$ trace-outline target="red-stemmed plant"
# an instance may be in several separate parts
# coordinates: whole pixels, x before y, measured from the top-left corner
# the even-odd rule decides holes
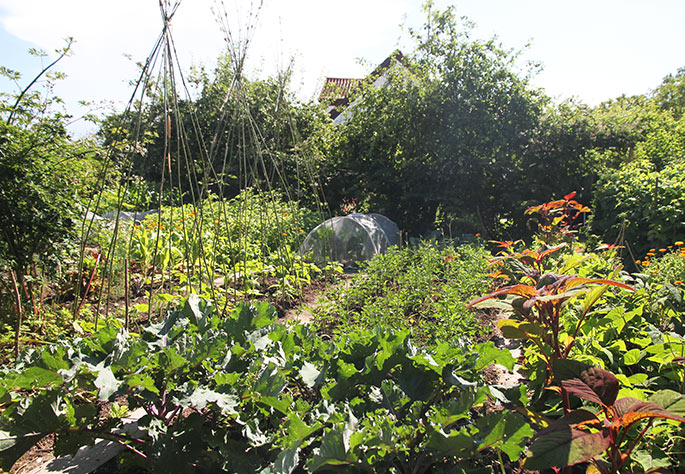
[[[610,371],[569,360],[559,360],[554,363],[555,388],[599,406],[599,410],[594,412],[582,407],[571,411],[536,434],[521,467],[528,469],[540,469],[551,468],[555,470],[589,461],[600,474],[612,474],[620,472],[627,464],[633,451],[643,438],[655,420],[664,419],[685,423],[685,418],[672,413],[655,403],[628,397],[617,399],[619,391],[619,381]],[[650,420],[634,437],[629,433],[632,426],[644,419]]]

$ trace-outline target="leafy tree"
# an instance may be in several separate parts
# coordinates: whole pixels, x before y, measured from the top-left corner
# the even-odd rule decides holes
[[[89,141],[73,141],[67,131],[68,116],[54,109],[61,101],[51,94],[52,83],[62,75],[47,70],[58,61],[54,61],[16,96],[0,94],[0,223],[0,268],[6,272],[7,278],[1,278],[9,294],[13,295],[17,311],[17,347],[23,309],[27,298],[33,304],[33,294],[30,275],[37,275],[39,266],[44,272],[57,268],[63,247],[75,237],[76,220],[82,217],[82,203],[97,180],[93,161],[96,150]],[[47,78],[46,93],[41,93],[31,87],[43,76]],[[19,73],[3,68],[1,74],[16,82],[22,77]],[[58,51],[60,59],[69,53],[70,44]],[[36,50],[32,54],[45,55]]]
[[[603,236],[608,241],[614,241],[622,235],[636,257],[644,254],[649,248],[657,248],[671,244],[685,233],[685,185],[682,178],[685,171],[685,165],[682,161],[669,164],[660,170],[647,160],[639,160],[622,166],[618,169],[608,169],[602,173],[596,185],[593,207],[595,211],[592,221],[593,231]]]
[[[624,109],[625,114],[613,116],[613,122],[617,128],[632,121],[633,127],[628,147],[621,152],[605,151],[593,169],[597,177],[593,192],[593,207],[595,211],[592,221],[593,232],[603,236],[606,241],[613,241],[622,236],[637,256],[651,248],[665,246],[680,238],[685,230],[682,225],[685,214],[682,200],[683,192],[682,177],[685,152],[685,117],[677,118],[671,110],[660,108],[659,103],[644,97],[631,99],[631,109]]]
[[[536,125],[543,99],[515,71],[516,54],[503,48],[494,41],[470,40],[471,25],[458,20],[453,8],[436,12],[429,1],[426,6],[427,20],[423,30],[410,31],[417,45],[414,53],[406,58],[401,67],[391,68],[386,86],[380,88],[366,87],[361,93],[350,119],[340,129],[336,148],[335,177],[338,191],[331,193],[334,200],[358,193],[364,206],[372,210],[385,213],[413,233],[421,233],[430,227],[439,211],[457,221],[462,231],[492,230],[513,197],[506,185],[517,172],[516,165]]]
[[[685,112],[685,67],[681,67],[675,74],[670,74],[664,78],[661,85],[654,91],[653,96],[657,104],[663,109],[671,111],[677,119],[682,117]]]
[[[651,120],[650,107],[646,99],[639,97],[623,97],[610,101],[593,108],[571,100],[546,106],[528,145],[519,162],[521,171],[520,182],[526,182],[526,192],[520,194],[520,204],[522,209],[530,204],[529,198],[534,202],[546,200],[553,196],[559,197],[566,191],[577,191],[580,199],[589,202],[598,171],[604,167],[617,167],[635,155],[635,147],[644,136]]]

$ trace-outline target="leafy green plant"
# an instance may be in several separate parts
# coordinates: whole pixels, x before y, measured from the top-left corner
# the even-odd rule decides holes
[[[685,186],[681,177],[685,171],[685,163],[673,158],[661,170],[646,160],[642,160],[626,163],[618,169],[611,169],[602,172],[595,186],[593,205],[595,212],[591,220],[593,232],[603,235],[606,240],[615,241],[621,235],[636,255],[642,255],[652,248],[666,247],[685,234],[685,202],[682,198],[685,192]]]
[[[647,434],[654,420],[672,420],[685,424],[685,418],[679,414],[673,413],[653,401],[644,401],[629,397],[617,398],[619,391],[619,381],[611,372],[569,360],[559,360],[554,363],[555,380],[561,389],[581,399],[598,405],[601,409],[596,413],[585,408],[580,408],[567,412],[564,416],[536,434],[522,466],[528,469],[539,469],[570,466],[585,462],[591,462],[599,473],[605,474],[622,472],[629,463],[631,454]],[[669,390],[657,393],[653,398],[662,404],[683,413],[685,406],[685,396]],[[644,420],[650,421],[636,434],[630,429]]]
[[[428,242],[423,242],[417,246],[401,249],[394,248],[370,261],[346,286],[334,289],[327,298],[334,303],[317,308],[315,315],[316,323],[325,329],[345,333],[360,327],[370,328],[381,326],[411,329],[415,341],[422,345],[431,345],[438,341],[449,341],[454,344],[464,344],[479,334],[480,329],[476,319],[465,315],[466,301],[485,289],[488,253],[479,245],[441,246]]]
[[[434,468],[462,469],[488,466],[496,450],[513,461],[518,459],[533,431],[519,414],[488,413],[477,417],[492,390],[482,382],[481,371],[493,361],[512,368],[514,361],[509,352],[496,349],[492,343],[481,343],[466,351],[441,344],[429,353],[415,350],[406,331],[357,331],[335,342],[320,340],[309,326],[272,324],[276,313],[267,305],[240,304],[228,317],[221,318],[211,302],[192,296],[163,322],[145,327],[138,335],[113,327],[103,328],[88,337],[25,353],[16,369],[4,370],[0,382],[0,398],[5,406],[0,416],[0,462],[7,470],[17,458],[47,434],[55,434],[55,454],[69,454],[96,437],[111,439],[122,444],[148,468],[158,471],[266,472],[287,473],[299,468],[309,472],[332,470],[365,471],[431,472]],[[121,420],[115,416],[99,417],[103,404],[116,401],[115,413],[140,407],[146,414],[137,422],[142,431],[135,435],[116,432]]]
[[[512,308],[521,319],[504,319],[496,322],[505,338],[526,340],[534,346],[535,356],[544,362],[545,386],[551,382],[552,368],[555,360],[567,358],[572,349],[579,331],[594,305],[606,290],[611,286],[632,290],[630,286],[614,280],[580,277],[573,275],[562,275],[550,272],[538,276],[538,270],[526,272],[527,277],[533,280],[533,284],[520,283],[502,287],[469,303],[470,308],[490,300],[501,297],[510,297],[502,301],[498,301],[495,306],[500,307],[504,306]],[[585,294],[578,317],[574,321],[574,327],[567,329],[564,324],[563,313],[569,301]],[[555,248],[540,252],[523,252],[520,258],[541,264],[541,259],[550,254]]]

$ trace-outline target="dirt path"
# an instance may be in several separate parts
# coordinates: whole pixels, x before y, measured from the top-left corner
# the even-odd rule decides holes
[[[341,274],[341,280],[330,286],[324,288],[308,289],[304,291],[300,304],[293,308],[286,310],[284,318],[285,320],[309,323],[313,320],[313,313],[317,308],[333,303],[324,295],[327,291],[338,288],[349,288],[351,284],[354,274],[348,273]]]

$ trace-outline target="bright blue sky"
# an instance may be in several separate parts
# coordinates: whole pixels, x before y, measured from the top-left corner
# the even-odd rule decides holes
[[[557,99],[573,96],[592,105],[620,95],[645,93],[659,85],[662,78],[685,64],[685,0],[435,0],[438,6],[455,4],[458,12],[476,23],[475,37],[486,38],[496,34],[506,47],[519,49],[531,40],[525,58],[541,62],[545,69],[533,79],[535,84]],[[159,0],[0,0],[0,65],[22,72],[26,81],[40,69],[40,61],[25,54],[28,47],[39,47],[50,52],[63,45],[63,37],[72,36],[76,39],[74,55],[62,61],[59,68],[69,76],[55,91],[66,100],[71,113],[77,116],[86,112],[75,105],[78,100],[111,101],[118,105],[125,103],[131,92],[128,81],[135,76],[136,69],[132,61],[124,58],[124,53],[130,54],[135,62],[144,60],[160,31]],[[323,76],[362,77],[370,66],[362,66],[356,61],[362,57],[372,66],[381,61],[395,48],[406,46],[400,24],[419,26],[423,18],[419,0],[265,0],[251,52],[252,68],[271,74],[294,54],[296,84],[303,99],[313,98]],[[223,47],[223,41],[210,8],[214,0],[183,0],[172,25],[183,67],[202,62],[210,66]],[[251,0],[224,0],[229,18],[246,18]],[[0,78],[0,91],[14,86]]]

